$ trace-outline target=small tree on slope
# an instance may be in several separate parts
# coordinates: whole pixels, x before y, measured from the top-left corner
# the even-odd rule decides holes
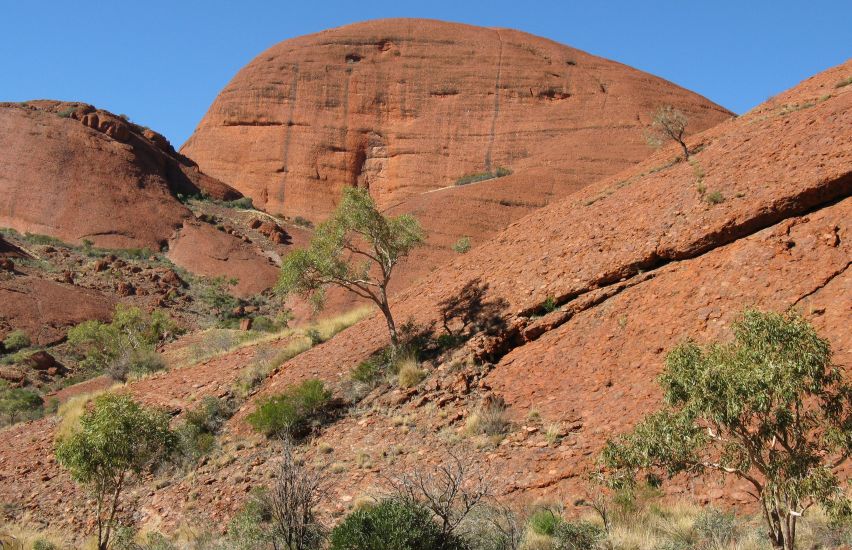
[[[132,400],[129,396],[106,394],[95,399],[93,409],[81,417],[79,430],[59,441],[56,450],[57,462],[68,469],[74,481],[87,487],[95,497],[98,544],[98,550],[108,550],[110,539],[122,491],[153,463],[173,449],[176,441],[174,433],[169,430],[169,416],[165,413],[144,408]]]
[[[602,462],[609,471],[609,481],[616,486],[632,485],[640,469],[670,477],[682,473],[733,475],[751,484],[751,495],[759,502],[773,548],[793,550],[798,519],[815,503],[836,511],[849,509],[834,470],[846,461],[852,448],[852,389],[843,379],[841,371],[832,365],[829,343],[818,336],[812,326],[796,314],[784,315],[747,310],[734,327],[734,342],[711,345],[703,348],[688,340],[668,354],[666,368],[660,379],[666,400],[663,409],[646,417],[631,433],[608,442],[602,454]]]
[[[684,113],[670,105],[661,106],[655,113],[652,123],[652,131],[646,137],[648,144],[653,147],[658,147],[664,144],[668,141],[674,141],[680,146],[683,152],[685,160],[689,160],[690,153],[685,141],[688,119]]]
[[[386,217],[379,212],[367,189],[346,188],[339,206],[330,219],[318,227],[307,249],[293,252],[284,259],[277,288],[283,294],[296,293],[310,298],[318,308],[323,305],[325,288],[336,285],[377,304],[385,318],[393,346],[398,344],[397,331],[388,300],[387,290],[395,265],[415,248],[424,242],[424,234],[417,220],[409,215]]]

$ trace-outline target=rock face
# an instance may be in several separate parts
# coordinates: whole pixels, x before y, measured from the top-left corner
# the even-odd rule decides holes
[[[68,328],[87,320],[94,319],[105,321],[110,320],[114,307],[114,300],[98,292],[55,282],[36,277],[21,276],[8,280],[0,280],[0,339],[13,330],[23,330],[35,345],[46,345],[56,343],[64,337]]]
[[[188,195],[202,193],[221,199],[237,199],[240,194],[218,181],[201,173],[192,161],[175,152],[163,136],[87,104],[41,100],[20,104],[0,103],[0,227],[10,227],[22,232],[45,234],[78,244],[86,239],[101,247],[159,249],[190,212],[175,198],[179,192]]]
[[[238,284],[231,289],[235,295],[243,297],[258,293],[273,286],[278,277],[278,268],[258,250],[234,236],[203,223],[186,223],[171,243],[168,257],[176,264],[198,275],[209,277],[223,276],[238,279]]]
[[[729,118],[730,113],[702,97],[653,76],[538,37],[516,31],[412,19],[391,19],[356,24],[282,42],[263,53],[238,73],[220,94],[181,151],[196,160],[204,171],[239,189],[268,211],[319,222],[331,212],[344,185],[366,186],[383,209],[419,197],[426,192],[454,185],[462,176],[505,168],[517,174],[536,174],[513,189],[513,195],[480,202],[478,210],[488,219],[483,225],[505,227],[507,207],[515,218],[526,213],[523,206],[549,201],[644,159],[649,152],[643,136],[654,110],[661,104],[673,104],[689,115],[691,132],[702,130]],[[438,205],[450,194],[435,195]],[[464,213],[446,208],[460,218]],[[475,239],[491,235],[474,233]]]

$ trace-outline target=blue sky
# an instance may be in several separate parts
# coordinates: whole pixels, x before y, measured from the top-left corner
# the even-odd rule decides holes
[[[292,37],[363,20],[390,17],[421,17],[520,29],[650,72],[698,92],[739,114],[809,76],[852,57],[852,0],[792,0],[644,1],[450,1],[390,2],[382,0],[297,2],[248,0],[142,1],[115,0],[64,2],[4,0],[0,15],[0,102],[45,98],[83,101],[123,114],[166,135],[177,147],[189,136],[218,92],[242,66],[273,44]]]

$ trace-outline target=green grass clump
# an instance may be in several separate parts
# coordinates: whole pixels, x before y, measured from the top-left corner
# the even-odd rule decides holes
[[[31,343],[30,339],[26,333],[21,330],[14,330],[8,334],[2,343],[3,347],[6,352],[14,352],[29,347]]]
[[[454,243],[452,247],[454,251],[458,253],[463,254],[469,251],[471,247],[471,242],[469,237],[465,236],[459,239],[456,243]]]
[[[850,76],[840,81],[835,84],[835,88],[841,88],[846,86],[852,84],[852,76]]]
[[[455,186],[461,186],[502,177],[510,175],[513,172],[509,169],[504,167],[498,167],[493,171],[465,174],[456,181]]]
[[[326,388],[321,380],[310,379],[289,388],[280,394],[270,396],[259,400],[256,410],[247,417],[249,424],[257,431],[269,437],[300,437],[309,432],[312,427],[323,419],[331,400],[331,391]]]

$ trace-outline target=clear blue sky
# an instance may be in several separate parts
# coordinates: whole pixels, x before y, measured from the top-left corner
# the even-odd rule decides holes
[[[144,1],[115,0],[75,1],[7,0],[0,11],[0,102],[45,98],[84,101],[123,114],[166,135],[177,147],[189,136],[218,92],[241,67],[269,46],[288,38],[362,20],[390,17],[421,17],[519,29],[651,72],[697,92],[740,114],[812,74],[852,58],[852,0],[622,1],[501,1],[424,0],[419,2],[373,0],[269,1],[252,0]]]

